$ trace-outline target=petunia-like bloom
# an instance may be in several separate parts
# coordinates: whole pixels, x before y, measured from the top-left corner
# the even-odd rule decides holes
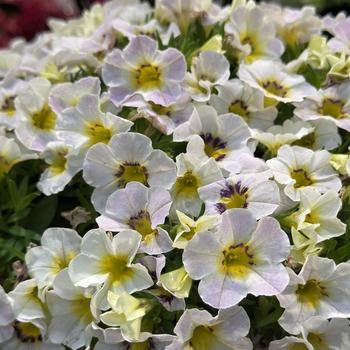
[[[145,289],[153,285],[152,279],[144,266],[138,263],[134,265],[133,261],[138,250],[141,240],[141,236],[136,231],[128,230],[120,232],[111,240],[103,230],[99,229],[93,229],[86,233],[82,240],[81,249],[81,253],[72,260],[69,266],[69,275],[75,286],[85,288],[92,286],[104,285],[100,291],[104,297],[109,289],[110,290],[118,293],[125,292],[131,293]]]
[[[15,130],[17,138],[29,149],[42,152],[48,143],[57,139],[55,129],[57,116],[48,104],[48,96],[51,89],[51,83],[47,80],[43,78],[34,78],[28,82],[27,88],[20,92],[15,102],[15,107],[19,114],[19,123]]]
[[[181,153],[176,157],[177,171],[177,178],[173,186],[170,191],[173,201],[171,209],[171,216],[175,217],[175,211],[179,210],[194,217],[198,217],[203,203],[198,194],[198,189],[202,186],[207,185],[223,178],[221,171],[215,160],[211,158],[207,160],[201,160],[192,155]]]
[[[76,149],[81,149],[82,156],[82,160],[90,147],[98,143],[102,143],[106,144],[111,140],[112,136],[119,133],[126,132],[130,129],[133,124],[132,122],[123,118],[116,116],[109,112],[106,113],[102,112],[100,106],[101,102],[99,96],[95,95],[86,95],[81,97],[76,107],[71,107],[64,110],[61,114],[57,122],[56,131],[57,129],[57,137],[68,145]]]
[[[307,83],[302,75],[293,74],[289,74],[282,64],[278,62],[263,60],[255,60],[251,65],[241,64],[238,71],[238,77],[252,87],[258,89],[264,93],[265,99],[265,106],[274,106],[281,102],[285,103],[292,102],[301,102],[306,97],[315,94],[316,91],[314,87]]]
[[[0,307],[1,311],[0,318],[0,348],[2,343],[11,338],[14,331],[13,327],[11,325],[15,318],[9,298],[5,292],[2,286],[0,286]]]
[[[182,95],[181,84],[185,76],[186,68],[186,63],[183,54],[174,48],[169,48],[164,51],[158,51],[157,42],[146,36],[140,36],[134,37],[123,51],[117,49],[111,52],[107,57],[105,63],[102,68],[102,76],[104,81],[110,88],[109,92],[111,100],[118,106],[128,102],[129,98],[140,98],[157,104],[166,106],[175,102]]]
[[[61,141],[53,141],[48,143],[44,151],[42,152],[41,157],[45,160],[47,167],[41,175],[37,185],[38,189],[46,195],[54,194],[64,190],[65,187],[82,168],[81,158],[72,148]]]
[[[250,149],[248,145],[248,141],[251,135],[248,127],[244,121],[240,117],[230,113],[219,116],[214,108],[210,106],[199,106],[194,111],[189,121],[182,124],[175,129],[173,136],[175,141],[189,141],[187,148],[187,153],[195,156],[200,159],[204,159],[214,158],[220,167],[225,169],[230,170],[230,166],[237,158],[238,154],[243,152],[250,153]]]
[[[51,286],[57,275],[68,266],[71,260],[80,252],[81,238],[75,230],[67,228],[47,228],[44,232],[41,238],[41,246],[30,248],[26,254],[25,259],[30,275],[33,276],[40,288]]]
[[[176,166],[173,160],[160,150],[153,150],[151,141],[148,137],[141,134],[128,132],[130,133],[122,133],[114,136],[107,145],[101,143],[94,146],[87,153],[83,168],[83,176],[85,181],[90,185],[96,188],[93,193],[92,198],[92,202],[96,210],[100,212],[104,210],[108,196],[118,189],[125,187],[129,182],[136,181],[148,186],[158,186],[166,188],[170,188],[176,179]]]
[[[205,202],[205,213],[210,215],[217,214],[221,214],[229,209],[236,208],[241,208],[248,209],[253,215],[257,219],[270,215],[276,210],[279,205],[280,199],[279,190],[277,185],[274,181],[266,179],[265,177],[257,174],[249,174],[245,175],[235,175],[225,179],[214,182],[199,189],[200,198]]]
[[[185,269],[182,265],[181,267],[175,270],[161,274],[159,278],[159,284],[167,291],[176,297],[181,299],[189,297],[189,295],[192,285],[192,281]]]
[[[350,322],[346,319],[334,318],[329,321],[321,317],[312,317],[306,321],[302,325],[300,337],[286,337],[280,340],[274,341],[270,343],[269,350],[288,350],[292,349],[305,350],[336,349],[347,349],[350,345]]]
[[[333,26],[332,25],[331,31],[334,36],[334,37],[329,40],[329,46],[332,50],[334,52],[339,53],[346,53],[348,56],[350,53],[350,48],[349,50],[350,42],[350,21],[349,17],[336,21]]]
[[[186,73],[184,84],[185,89],[196,102],[207,102],[210,98],[212,88],[218,85],[221,85],[229,79],[230,71],[230,65],[227,59],[223,54],[212,51],[205,51],[200,53],[198,57],[194,58],[191,68],[191,72]]]
[[[72,83],[66,83],[58,84],[53,87],[49,95],[49,104],[52,109],[55,113],[60,114],[66,109],[71,107],[75,107],[79,102],[83,96],[88,95],[93,95],[100,96],[100,80],[95,77],[86,77]]]
[[[221,114],[232,113],[241,117],[249,126],[249,127],[261,130],[265,130],[273,125],[274,120],[277,116],[277,109],[272,106],[265,108],[264,105],[264,94],[259,90],[253,88],[239,79],[233,79],[222,85],[215,87],[218,91],[218,95],[211,95],[210,104],[215,108],[219,115]]]
[[[350,293],[350,263],[342,263],[338,265],[331,259],[308,255],[302,269],[298,275],[293,270],[288,269],[290,280],[289,284],[285,290],[277,296],[281,306],[286,309],[279,320],[280,325],[290,333],[295,334],[299,333],[301,323],[314,316],[319,316],[325,319],[330,318],[348,318],[350,314],[350,306],[348,301]]]
[[[334,85],[325,89],[319,90],[317,94],[309,98],[305,99],[302,103],[296,104],[295,115],[304,120],[318,120],[323,119],[331,121],[341,128],[347,131],[350,131],[350,81],[346,81],[342,83]]]
[[[68,273],[68,269],[65,269],[54,281],[53,286],[53,290],[48,291],[46,295],[47,299],[47,304],[51,319],[48,331],[48,337],[50,341],[56,344],[63,344],[74,350],[86,345],[85,338],[85,329],[93,320],[93,316],[90,309],[90,303],[92,295],[92,291],[88,289],[84,289],[73,285]]]
[[[167,232],[157,225],[163,224],[169,212],[171,201],[170,195],[168,191],[159,187],[154,187],[148,188],[142,184],[137,182],[131,182],[126,185],[125,189],[121,189],[114,192],[108,199],[106,207],[101,216],[96,219],[98,224],[102,229],[114,232],[125,230],[134,230],[138,232],[142,238],[140,249],[149,254],[158,254],[172,250],[172,242]]]
[[[188,349],[209,350],[228,350],[232,349],[243,350],[253,350],[253,345],[250,339],[246,337],[249,331],[250,325],[250,320],[244,309],[240,306],[234,306],[224,310],[219,310],[218,315],[214,317],[207,311],[194,308],[185,310],[175,327],[174,331],[177,337],[170,345],[165,348],[167,350],[184,350]]]
[[[230,19],[225,26],[225,31],[228,36],[228,41],[238,52],[237,54],[240,60],[251,62],[261,59],[277,59],[282,55],[284,48],[282,41],[276,38],[276,32],[274,24],[270,19],[267,12],[262,11],[262,9],[256,6],[251,8],[243,6],[238,6],[232,13]]]
[[[336,172],[329,163],[330,157],[330,153],[324,150],[318,151],[313,151],[303,147],[284,145],[278,150],[277,157],[266,161],[272,171],[275,179],[279,184],[284,185],[284,193],[290,198],[295,201],[299,201],[301,192],[306,188],[313,188],[323,193],[329,190],[339,191],[341,187],[341,182]]]
[[[204,302],[216,308],[226,308],[235,305],[249,293],[255,295],[276,295],[282,292],[288,284],[289,279],[287,269],[280,263],[287,258],[289,251],[289,240],[286,234],[282,231],[278,222],[274,218],[264,217],[258,223],[250,211],[243,209],[232,209],[226,211],[222,216],[222,221],[216,232],[203,232],[193,237],[184,250],[183,261],[185,268],[192,279],[200,280],[198,291]]]

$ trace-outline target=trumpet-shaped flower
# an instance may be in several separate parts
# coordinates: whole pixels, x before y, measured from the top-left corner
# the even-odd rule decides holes
[[[245,336],[249,333],[250,321],[248,316],[242,307],[238,306],[234,306],[224,310],[219,310],[218,314],[214,318],[207,310],[192,309],[188,309],[183,313],[174,329],[177,339],[164,349],[169,350],[183,350],[187,349],[210,350],[227,350],[231,349],[248,350],[253,350],[253,343]]]
[[[162,286],[167,291],[178,298],[188,298],[192,285],[192,281],[183,266],[177,269],[160,275],[159,282]]]
[[[69,275],[75,286],[83,288],[105,284],[101,291],[103,295],[109,290],[119,293],[124,292],[131,293],[145,289],[154,284],[145,267],[138,263],[134,265],[133,261],[138,250],[141,240],[141,235],[134,231],[130,230],[123,231],[119,233],[111,240],[103,230],[99,229],[94,229],[86,233],[82,240],[81,249],[81,253],[72,260],[69,266]]]
[[[186,73],[186,77],[184,83],[184,88],[190,95],[192,99],[198,102],[207,102],[210,98],[212,88],[217,85],[221,85],[229,79],[230,71],[230,66],[227,59],[223,54],[212,51],[205,51],[200,53],[198,57],[193,59],[191,70],[191,73]]]
[[[241,117],[252,128],[261,130],[265,130],[272,126],[274,121],[277,116],[277,109],[274,107],[264,107],[264,95],[260,90],[254,89],[247,84],[238,79],[233,79],[222,85],[215,87],[218,91],[218,95],[211,95],[210,103],[216,110],[220,114],[232,113]]]
[[[41,246],[34,247],[28,250],[25,259],[29,272],[35,279],[40,288],[51,286],[58,274],[67,267],[72,259],[80,252],[81,238],[75,230],[66,228],[49,228],[43,232],[41,239]]]
[[[163,224],[171,206],[171,200],[169,192],[163,188],[157,187],[146,188],[143,184],[136,182],[131,182],[126,185],[125,189],[116,190],[108,199],[105,210],[96,220],[98,224],[102,229],[115,232],[132,229],[138,232],[142,236],[141,250],[149,254],[157,254],[172,250],[172,242],[167,232],[157,225]]]
[[[287,235],[282,231],[278,222],[270,217],[264,217],[258,223],[250,211],[242,209],[232,209],[226,211],[222,216],[222,221],[216,232],[203,232],[199,235],[195,235],[185,248],[183,256],[183,263],[191,279],[200,280],[198,291],[204,302],[216,308],[227,308],[236,304],[249,293],[255,295],[276,295],[282,292],[288,284],[289,279],[287,271],[281,263],[287,256],[289,252],[289,241]]]
[[[255,60],[251,65],[241,64],[238,71],[238,77],[252,87],[258,89],[264,93],[265,99],[265,106],[272,106],[276,105],[280,102],[286,103],[291,102],[299,102],[303,101],[305,97],[315,94],[316,90],[309,84],[305,80],[303,76],[295,74],[289,74],[281,63],[272,61],[262,60]]]
[[[87,153],[83,168],[83,177],[88,184],[96,188],[93,193],[92,202],[97,210],[101,212],[104,210],[108,196],[118,189],[125,187],[129,182],[136,181],[148,186],[160,186],[169,189],[174,182],[176,177],[176,167],[174,162],[161,150],[153,150],[151,140],[147,137],[141,134],[129,132],[115,135],[107,145],[101,143],[94,146]]]
[[[313,188],[323,193],[329,190],[339,191],[341,187],[341,182],[336,173],[329,163],[330,155],[326,150],[314,151],[298,146],[283,145],[279,150],[276,157],[267,161],[268,165],[272,171],[275,179],[279,184],[284,185],[284,193],[290,198],[295,201],[299,201],[301,192],[307,188]]]
[[[217,214],[221,214],[229,209],[236,208],[241,208],[248,209],[256,219],[258,219],[271,214],[276,210],[279,205],[280,199],[278,186],[274,181],[268,180],[263,176],[249,174],[245,174],[232,176],[223,180],[220,180],[200,188],[199,191],[200,198],[205,202],[205,213],[210,215]]]
[[[319,316],[325,319],[334,317],[339,318],[348,318],[350,314],[350,306],[348,302],[350,291],[350,263],[343,263],[336,265],[334,261],[327,258],[322,258],[315,256],[308,256],[304,264],[302,269],[298,275],[292,270],[288,268],[290,282],[286,289],[277,296],[281,306],[286,309],[279,320],[280,325],[290,333],[295,334],[300,333],[300,325],[309,318],[315,316]]]
[[[185,59],[181,52],[173,48],[170,48],[164,51],[158,51],[157,42],[148,37],[143,35],[133,38],[123,51],[116,49],[107,56],[105,63],[102,68],[102,76],[104,81],[110,88],[109,92],[111,100],[118,106],[123,104],[136,95],[147,101],[152,101],[153,103],[166,106],[176,101],[182,93],[180,84],[183,80],[185,75],[186,67]]]

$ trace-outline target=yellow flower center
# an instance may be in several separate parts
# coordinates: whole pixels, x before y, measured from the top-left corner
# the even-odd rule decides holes
[[[308,348],[305,344],[301,343],[297,343],[289,345],[288,350],[308,350]]]
[[[128,183],[133,181],[143,183],[141,184],[147,185],[147,181],[148,177],[147,169],[143,166],[139,164],[131,164],[125,163],[119,167],[117,174],[116,172],[116,177],[118,178],[117,182],[120,187],[123,187]]]
[[[5,113],[8,117],[12,117],[16,112],[14,100],[15,98],[15,96],[10,96],[12,97],[8,97],[5,99],[0,107],[0,111],[1,113]]]
[[[15,321],[14,326],[15,334],[16,336],[21,342],[26,343],[32,343],[30,344],[41,342],[42,340],[40,329],[33,324],[29,322],[21,322]]]
[[[260,84],[266,91],[272,95],[280,97],[286,97],[288,93],[289,89],[281,84],[280,82],[270,79],[272,80],[261,81]],[[275,106],[279,103],[273,98],[269,97],[265,97],[264,99],[264,103],[265,107],[271,106]]]
[[[259,39],[256,34],[252,33],[246,33],[242,32],[240,35],[240,40],[242,45],[249,45],[251,50],[249,54],[245,58],[245,60],[249,63],[253,62],[256,59],[260,56],[260,50]]]
[[[249,246],[242,243],[238,243],[240,244],[232,245],[223,251],[223,256],[222,265],[225,271],[231,276],[237,278],[244,278],[250,273],[251,269],[250,267],[255,264],[253,255],[249,253]]]
[[[167,116],[172,112],[172,108],[163,106],[155,103],[151,101],[149,103],[152,110],[159,115],[167,115]]]
[[[160,87],[162,82],[161,81],[161,75],[158,67],[150,64],[146,64],[141,66],[140,67],[137,71],[136,78],[136,82],[138,87],[144,90],[148,90]]]
[[[293,169],[290,174],[291,178],[295,180],[294,188],[299,188],[309,186],[313,184],[313,182],[306,171],[307,170],[301,169]]]
[[[214,332],[213,328],[205,326],[199,326],[194,329],[192,337],[189,341],[190,345],[189,349],[198,350],[207,350],[212,349],[214,350],[216,346],[217,346],[219,341],[215,335]]]
[[[126,280],[131,277],[133,273],[132,269],[127,266],[128,263],[127,258],[128,257],[122,256],[107,255],[101,259],[99,263],[99,269],[102,274],[108,274],[110,279],[114,284],[118,284]]]
[[[209,133],[209,134],[200,135],[203,140],[205,144],[205,146],[204,150],[207,156],[213,158],[218,161],[223,159],[226,155],[228,152],[226,148],[226,142],[225,142],[218,137],[215,137]]]
[[[313,132],[309,134],[301,138],[301,139],[294,142],[293,141],[293,145],[302,146],[302,147],[311,148],[314,146],[316,140],[315,133]]]
[[[93,145],[97,143],[101,142],[105,144],[109,142],[111,138],[112,134],[110,128],[106,128],[105,126],[98,122],[94,122],[96,123],[88,123],[86,126],[85,132],[88,136],[90,140],[90,145]]]
[[[178,195],[188,196],[189,197],[194,195],[197,194],[197,190],[199,186],[199,182],[197,178],[191,171],[187,171],[183,176],[179,177],[178,178],[175,184],[175,190]]]
[[[329,98],[325,98],[323,101],[322,106],[319,111],[322,115],[329,116],[339,119],[346,117],[346,115],[343,110],[344,104],[342,101]]]
[[[37,113],[32,114],[32,123],[35,127],[44,131],[50,131],[55,127],[56,121],[56,115],[47,104],[45,104],[40,111],[36,112]]]
[[[69,150],[63,150],[59,152],[58,152],[54,159],[52,163],[49,167],[51,172],[54,176],[58,175],[65,171],[67,163],[67,158],[66,158],[68,151]]]
[[[148,212],[144,211],[140,211],[136,216],[130,218],[128,223],[131,228],[137,231],[142,235],[143,239],[146,243],[149,243],[158,232],[157,231],[157,230],[152,228],[151,220]]]
[[[81,299],[77,300],[74,301],[71,305],[71,310],[72,314],[76,315],[80,321],[84,324],[89,324],[93,321],[93,317],[90,309],[91,299],[82,297]]]
[[[239,100],[232,102],[230,106],[229,107],[229,112],[233,113],[240,116],[247,122],[249,121],[249,114],[248,107],[243,101]]]
[[[221,199],[221,202],[224,204],[225,208],[225,209],[240,208],[244,208],[246,204],[247,198],[247,194],[240,194],[236,192],[234,192],[230,197],[226,198],[225,197]]]
[[[314,349],[321,350],[328,350],[329,348],[328,346],[320,334],[314,333],[309,333],[308,337],[307,335],[307,340],[313,345]]]
[[[181,235],[181,237],[187,240],[191,240],[196,233],[195,229],[197,228],[194,227],[190,227],[190,230],[185,232]]]
[[[60,256],[56,255],[53,257],[53,261],[51,269],[51,273],[54,275],[58,274],[59,272],[68,267],[69,264],[71,260],[75,257],[77,253],[74,251],[68,251],[65,256]]]
[[[298,299],[300,303],[306,304],[311,307],[314,308],[317,306],[322,296],[327,296],[326,290],[324,286],[323,286],[317,281],[313,279],[311,279],[306,282],[306,284],[299,284],[296,293]]]

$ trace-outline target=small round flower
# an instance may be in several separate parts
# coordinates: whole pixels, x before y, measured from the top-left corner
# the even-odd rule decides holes
[[[109,92],[111,100],[118,106],[123,104],[136,95],[147,101],[152,101],[153,103],[166,106],[176,101],[182,93],[180,84],[184,79],[186,68],[186,63],[183,55],[178,50],[171,48],[161,52],[157,48],[157,42],[148,37],[143,35],[133,38],[123,51],[116,49],[107,56],[105,63],[102,68],[102,76],[104,81],[110,88]]]
[[[92,198],[92,202],[97,211],[102,212],[105,207],[108,196],[115,191],[126,186],[129,182],[136,181],[148,186],[158,186],[166,188],[170,188],[174,182],[176,177],[176,166],[173,160],[160,150],[154,150],[150,139],[142,134],[134,133],[122,133],[114,136],[107,145],[100,143],[92,147],[88,152],[85,159],[83,167],[83,176],[85,181],[90,185],[96,188],[93,193]]]
[[[314,316],[319,316],[325,319],[334,317],[343,318],[348,318],[350,315],[350,305],[348,301],[350,296],[350,263],[342,263],[338,265],[331,259],[308,255],[302,269],[298,275],[293,270],[289,269],[290,282],[286,289],[277,296],[281,306],[286,309],[279,320],[280,325],[290,333],[295,334],[300,332],[301,323]]]
[[[301,192],[307,188],[313,188],[323,193],[329,190],[339,191],[341,187],[341,182],[338,176],[329,163],[330,157],[330,153],[324,150],[318,151],[313,151],[303,147],[284,145],[278,150],[277,157],[266,161],[272,171],[275,179],[279,184],[284,185],[284,193],[290,198],[295,201],[299,201]]]
[[[253,345],[250,339],[246,337],[249,331],[250,325],[250,320],[244,309],[240,306],[234,306],[224,310],[219,310],[218,315],[214,317],[207,311],[194,308],[188,309],[183,313],[175,327],[174,331],[177,337],[170,345],[165,348],[167,350],[206,349],[207,350],[228,350],[232,349],[249,350],[253,350]]]
[[[184,251],[183,260],[185,268],[192,279],[200,280],[198,291],[204,302],[216,308],[226,308],[235,305],[249,293],[255,295],[276,295],[283,291],[289,280],[287,271],[281,263],[287,256],[289,252],[289,241],[287,235],[282,231],[278,222],[270,217],[264,217],[257,223],[255,218],[249,211],[242,209],[232,209],[226,211],[222,216],[222,221],[216,232],[203,232],[196,236],[188,243]]]
[[[317,91],[311,85],[306,82],[303,76],[294,74],[289,74],[281,63],[272,61],[262,60],[255,60],[251,65],[241,64],[238,71],[239,78],[254,88],[258,89],[264,93],[265,99],[265,106],[276,105],[280,102],[286,103],[291,102],[301,102],[306,97],[314,94]]]
[[[115,191],[108,199],[106,207],[101,216],[96,219],[99,226],[105,230],[116,232],[123,230],[136,230],[142,237],[141,250],[149,254],[158,254],[172,250],[172,242],[167,232],[157,225],[163,224],[171,206],[171,199],[168,191],[159,187],[154,187],[148,188],[142,184],[137,182],[132,182],[127,184],[125,188]]]

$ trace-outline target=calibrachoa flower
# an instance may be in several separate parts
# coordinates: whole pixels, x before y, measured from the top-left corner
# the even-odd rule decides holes
[[[330,155],[326,150],[318,151],[314,151],[301,147],[284,145],[278,150],[277,157],[267,161],[268,166],[270,167],[277,182],[285,186],[284,189],[285,194],[294,201],[299,201],[301,192],[306,188],[313,188],[323,193],[331,189],[339,192],[341,187],[341,183],[336,173],[329,164]]]
[[[289,241],[287,235],[283,232],[275,219],[268,217],[263,218],[257,223],[254,217],[249,211],[242,209],[230,209],[223,214],[222,221],[216,232],[204,232],[195,236],[187,245],[184,251],[183,260],[185,268],[188,272],[190,277],[196,280],[200,280],[198,291],[204,302],[216,308],[227,308],[237,304],[249,293],[255,295],[277,295],[282,292],[287,285],[289,280],[287,271],[281,263],[287,257],[289,250]]]
[[[122,51],[117,49],[108,55],[102,71],[103,80],[110,88],[110,96],[112,101],[117,105],[125,103],[132,105],[132,98],[143,98],[147,101],[166,106],[176,101],[182,93],[180,84],[183,80],[185,75],[186,67],[184,56],[178,50],[171,48],[164,51],[159,51],[155,41],[146,36],[137,36],[131,40],[127,47]]]
[[[141,250],[149,254],[157,254],[168,251],[172,249],[172,242],[167,232],[157,225],[163,224],[171,206],[171,199],[168,191],[159,187],[146,188],[143,184],[136,182],[131,182],[126,185],[125,189],[121,189],[113,193],[108,199],[106,207],[101,216],[96,219],[99,226],[105,230],[116,232],[118,231],[130,229],[137,231],[142,237]]]
[[[348,302],[349,295],[350,271],[350,263],[342,263],[338,265],[332,260],[315,256],[308,256],[298,276],[293,270],[288,269],[290,280],[288,287],[280,294],[277,297],[281,305],[285,310],[279,321],[280,325],[290,333],[300,333],[300,324],[313,316],[319,316],[325,319],[334,317],[341,318],[348,318],[350,314],[350,305]]]
[[[161,150],[153,150],[151,140],[146,136],[136,133],[121,133],[113,137],[107,145],[100,143],[92,147],[87,154],[83,168],[83,175],[86,182],[96,188],[92,197],[92,201],[96,209],[101,212],[104,209],[108,196],[116,190],[123,187],[130,182],[136,181],[148,186],[160,186],[169,189],[175,180],[176,174],[176,167],[174,162]]]

